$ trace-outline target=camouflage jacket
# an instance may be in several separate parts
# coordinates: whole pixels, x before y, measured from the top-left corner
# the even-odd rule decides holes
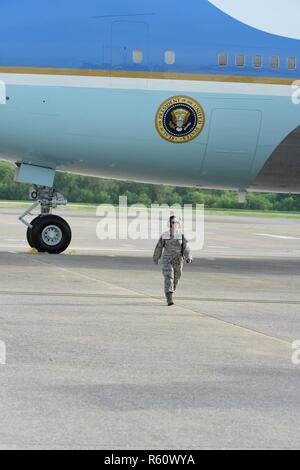
[[[176,232],[172,235],[170,231],[166,231],[160,238],[155,248],[153,257],[153,261],[157,264],[163,255],[163,258],[167,258],[171,257],[171,259],[178,258],[178,257],[187,259],[191,259],[191,255],[190,250],[187,239],[185,237],[181,232]]]

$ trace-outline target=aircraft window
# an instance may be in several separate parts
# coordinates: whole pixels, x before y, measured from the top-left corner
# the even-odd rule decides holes
[[[262,67],[263,63],[263,57],[260,55],[255,55],[253,58],[253,65],[255,68],[259,68]]]
[[[296,57],[288,57],[287,61],[287,65],[289,70],[296,70],[297,66],[297,61]]]
[[[236,66],[240,67],[244,67],[245,65],[245,56],[243,54],[240,54],[236,55]]]
[[[227,66],[228,64],[228,54],[224,53],[220,53],[222,54],[219,54],[218,59],[219,66]]]
[[[134,49],[133,52],[132,59],[133,57],[133,62],[136,64],[141,64],[143,61],[143,51],[139,49]]]
[[[279,56],[272,56],[270,59],[270,64],[271,68],[276,69],[278,69],[280,65],[280,61]]]
[[[165,52],[165,64],[170,65],[174,65],[176,60],[176,55],[174,51],[173,51],[170,50]]]

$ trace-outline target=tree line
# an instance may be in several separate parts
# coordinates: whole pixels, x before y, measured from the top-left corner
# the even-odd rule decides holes
[[[206,208],[217,209],[243,209],[269,211],[300,211],[300,195],[249,193],[245,204],[238,204],[236,192],[226,191],[202,190],[191,188],[182,188],[169,186],[122,182],[68,174],[57,172],[55,181],[55,185],[58,191],[63,193],[67,200],[72,203],[111,204],[118,204],[120,194],[128,197],[128,204],[143,204],[147,206],[154,204],[166,204],[170,205],[177,204],[205,204]],[[14,166],[0,161],[0,200],[28,200],[29,185],[14,183]]]

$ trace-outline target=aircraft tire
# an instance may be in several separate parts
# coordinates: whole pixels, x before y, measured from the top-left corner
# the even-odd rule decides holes
[[[31,240],[35,248],[40,252],[46,252],[50,254],[59,254],[65,251],[68,247],[72,238],[72,234],[70,226],[65,220],[58,216],[52,215],[46,215],[40,217],[34,224],[31,233]]]
[[[26,235],[28,244],[32,248],[36,248],[33,242],[32,237],[32,228],[28,227]],[[34,226],[35,222],[42,216],[39,216],[37,217],[31,221],[31,225]]]

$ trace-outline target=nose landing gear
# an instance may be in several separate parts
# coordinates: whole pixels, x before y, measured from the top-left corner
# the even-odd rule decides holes
[[[34,186],[36,187],[30,189],[30,197],[35,201],[31,207],[25,211],[19,219],[21,222],[27,226],[27,240],[30,246],[40,252],[46,252],[52,254],[59,254],[67,249],[72,239],[72,235],[70,227],[66,221],[62,218],[52,214],[52,209],[60,205],[64,205],[68,204],[61,194],[57,193],[55,189],[51,188]],[[30,223],[26,221],[25,217],[31,214],[34,208],[39,205],[41,206],[41,215],[37,217]]]

